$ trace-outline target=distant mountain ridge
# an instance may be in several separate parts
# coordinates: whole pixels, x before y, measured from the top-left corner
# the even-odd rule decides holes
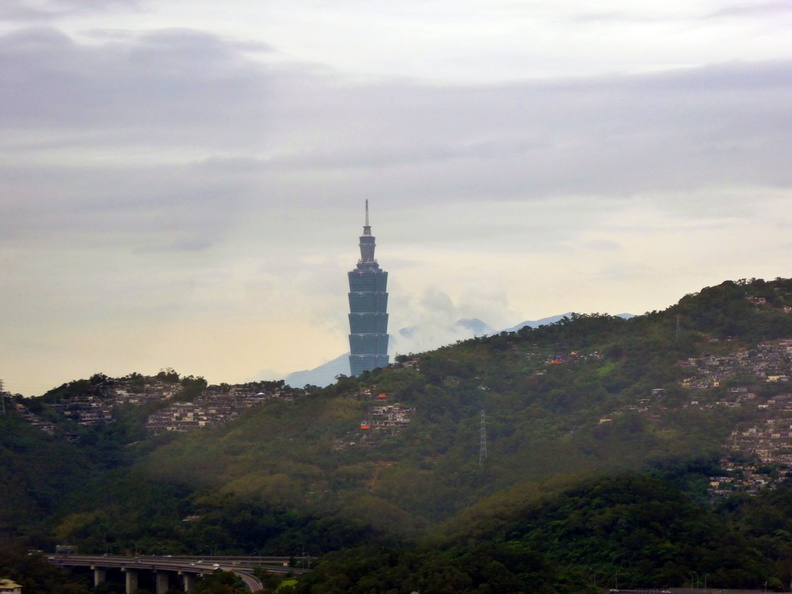
[[[325,387],[334,383],[339,375],[349,376],[350,372],[348,357],[348,352],[312,369],[296,371],[287,375],[284,380],[286,384],[296,388],[301,388],[307,385]],[[492,335],[502,331],[515,332],[525,327],[536,328],[545,325],[552,324],[572,315],[572,311],[563,314],[542,318],[538,320],[526,321],[504,330],[497,330],[485,322],[477,318],[460,319],[450,328],[446,329],[446,333],[462,339]],[[422,350],[415,348],[410,348],[410,341],[420,334],[421,328],[417,326],[401,328],[397,334],[403,341],[399,348],[407,352],[412,352]],[[625,319],[629,319],[635,315],[623,313],[615,316]]]
[[[533,321],[526,321],[512,327],[506,329],[503,331],[512,332],[516,332],[525,327],[536,328],[542,326],[556,323],[560,321],[564,318],[568,318],[575,314],[572,312],[568,312],[563,314],[548,317]],[[625,313],[621,313],[613,316],[624,319],[629,319],[635,317],[635,314]]]
[[[313,369],[296,371],[287,375],[284,381],[288,385],[295,387],[302,387],[309,385],[324,387],[329,385],[336,381],[337,376],[342,375],[348,376],[350,374],[349,357],[349,353],[347,352]]]
[[[287,375],[284,382],[293,387],[303,387],[307,385],[325,387],[334,383],[339,375],[349,376],[350,372],[348,357],[348,352],[313,369],[296,371]],[[476,318],[470,319],[460,319],[450,328],[444,329],[443,334],[465,339],[477,336],[485,336],[494,332],[493,328],[484,322]],[[397,343],[397,350],[411,353],[422,349],[416,348],[411,343],[417,343],[422,329],[417,326],[401,328],[392,338]]]

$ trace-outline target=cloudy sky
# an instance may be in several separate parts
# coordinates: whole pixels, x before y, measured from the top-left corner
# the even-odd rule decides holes
[[[150,375],[166,367],[216,383],[271,379],[321,364],[347,351],[346,272],[356,264],[365,198],[369,200],[379,262],[390,274],[391,330],[418,325],[423,329],[421,344],[394,341],[394,351],[407,353],[455,339],[441,330],[461,318],[478,317],[497,329],[564,312],[639,313],[668,307],[685,294],[727,279],[792,277],[792,4],[787,0],[584,1],[530,0],[406,0],[396,3],[351,0],[1,0],[0,7],[0,375],[8,391],[30,395],[99,372],[117,377],[135,371]]]

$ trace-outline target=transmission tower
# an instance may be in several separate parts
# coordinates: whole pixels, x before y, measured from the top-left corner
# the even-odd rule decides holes
[[[482,408],[480,418],[480,441],[479,464],[480,466],[483,465],[484,461],[487,457],[487,446],[486,425],[486,421],[485,412]]]

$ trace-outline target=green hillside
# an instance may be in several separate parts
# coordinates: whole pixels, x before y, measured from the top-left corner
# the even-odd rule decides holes
[[[45,548],[64,541],[94,552],[211,553],[325,554],[336,550],[337,559],[300,583],[305,592],[371,591],[353,581],[331,587],[339,566],[349,573],[357,561],[424,578],[413,586],[423,592],[442,591],[430,569],[412,558],[419,553],[464,578],[456,591],[476,591],[481,583],[503,582],[495,591],[581,591],[602,586],[618,572],[626,584],[680,585],[711,563],[712,584],[749,586],[760,579],[788,580],[789,568],[776,563],[792,529],[782,522],[762,544],[761,521],[738,519],[736,513],[759,505],[767,517],[780,516],[781,501],[766,494],[749,497],[758,484],[784,486],[790,444],[780,435],[756,456],[757,427],[784,416],[792,364],[785,340],[792,337],[792,280],[753,280],[708,287],[665,310],[626,319],[604,315],[573,315],[553,325],[460,342],[431,352],[402,356],[390,368],[339,381],[326,389],[295,390],[242,412],[238,420],[181,434],[147,435],[144,418],[163,405],[120,406],[113,426],[77,427],[49,412],[58,429],[50,437],[12,415],[2,419],[3,489],[0,511],[5,534]],[[44,399],[58,403],[72,392],[101,391],[112,380],[100,375],[52,391]],[[472,549],[497,565],[465,572]],[[192,399],[205,385],[196,378],[187,378],[181,400]],[[731,558],[729,571],[715,567],[717,554]],[[719,535],[717,542],[706,543],[702,530]],[[614,508],[633,524],[620,525]]]

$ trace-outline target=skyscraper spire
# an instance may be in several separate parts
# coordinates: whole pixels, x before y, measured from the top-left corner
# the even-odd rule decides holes
[[[389,364],[387,326],[388,322],[387,305],[388,296],[387,289],[387,281],[388,273],[380,268],[375,258],[375,238],[371,234],[369,219],[368,200],[365,200],[365,223],[359,245],[360,255],[356,268],[348,273],[349,282],[350,366],[351,375],[354,376],[366,371],[385,366]]]
[[[358,263],[359,269],[362,263],[374,268],[378,268],[378,266],[374,256],[376,246],[375,239],[371,234],[371,227],[369,224],[369,218],[368,201],[366,198],[365,205],[365,224],[363,228],[363,234],[360,238],[359,248],[360,246],[361,257]]]

